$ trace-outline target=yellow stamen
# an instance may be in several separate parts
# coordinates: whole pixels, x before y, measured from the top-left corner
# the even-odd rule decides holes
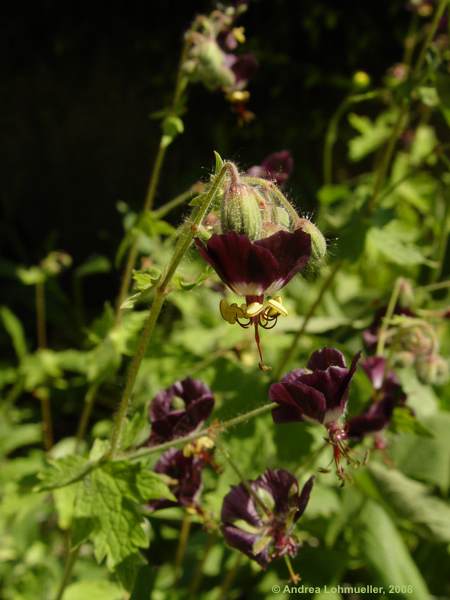
[[[232,31],[233,36],[238,43],[244,43],[246,40],[244,27],[240,26],[242,27],[235,27]]]
[[[257,302],[252,302],[251,304],[246,307],[246,311],[245,316],[251,318],[256,316],[260,314],[264,309],[264,304]]]

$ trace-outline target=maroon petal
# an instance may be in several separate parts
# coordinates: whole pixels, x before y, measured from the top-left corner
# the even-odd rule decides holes
[[[260,526],[262,523],[257,511],[247,489],[243,484],[239,484],[231,489],[225,497],[223,502],[221,514],[221,519],[223,523],[228,523],[232,524],[238,520],[243,520],[254,526]]]
[[[288,512],[291,506],[292,498],[298,497],[298,481],[291,473],[283,469],[269,469],[255,482],[257,487],[266,489],[270,493],[274,500],[275,505],[274,510],[277,514],[283,514]]]
[[[205,244],[196,238],[196,245],[201,255],[215,270],[221,279],[236,293],[240,295],[262,295],[278,277],[278,263],[270,251],[260,245],[251,242],[247,235],[231,232],[220,235],[214,234]]]
[[[255,534],[252,534],[232,525],[224,525],[222,528],[222,532],[228,545],[242,552],[252,559],[259,563],[264,569],[269,564],[270,558],[267,549],[257,554],[254,554],[253,549],[254,543],[258,540],[259,536]]]
[[[292,156],[289,151],[285,150],[273,153],[266,157],[261,166],[267,171],[269,178],[275,181],[279,185],[283,185],[289,177],[293,169],[294,163]]]
[[[307,263],[311,254],[311,240],[310,235],[299,229],[291,233],[284,231],[280,231],[266,238],[256,241],[255,245],[266,248],[276,260],[278,272],[275,280],[279,281],[279,285],[270,291],[275,291],[288,283],[294,275],[300,271]]]
[[[386,361],[383,357],[379,356],[367,357],[362,363],[361,361],[361,366],[365,372],[367,376],[371,382],[375,390],[379,390],[382,386],[385,377]]]
[[[303,421],[306,417],[322,423],[323,421],[326,409],[326,401],[324,395],[319,391],[308,385],[306,385],[299,380],[295,383],[283,383],[273,384],[269,391],[269,395],[272,401],[278,403],[283,410],[278,413],[278,408],[273,409],[272,414],[274,422],[287,422],[287,420],[282,421],[278,419],[292,415],[289,421]],[[289,409],[290,413],[285,409]]]
[[[339,350],[329,347],[325,347],[313,353],[308,361],[307,368],[313,371],[318,369],[321,370],[326,370],[329,366],[334,366],[346,368],[346,364],[344,356]]]
[[[314,482],[315,478],[314,476],[311,476],[304,485],[301,492],[297,502],[298,510],[295,516],[295,522],[301,517],[304,512],[309,501],[310,496]]]
[[[182,451],[173,448],[165,452],[160,458],[155,466],[154,471],[168,476],[177,482],[168,486],[178,501],[163,500],[150,502],[149,505],[153,510],[179,505],[186,506],[192,506],[196,504],[202,488],[202,480],[201,473],[204,465],[203,461],[193,457],[185,457]]]

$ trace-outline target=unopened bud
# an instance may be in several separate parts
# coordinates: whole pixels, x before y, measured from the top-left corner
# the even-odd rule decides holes
[[[353,83],[354,87],[359,89],[363,89],[367,88],[370,84],[371,83],[371,79],[367,72],[363,71],[358,71],[354,73],[353,78]]]
[[[449,374],[449,366],[446,360],[438,354],[432,354],[428,356],[419,357],[416,364],[417,368],[417,373],[419,377],[424,383],[433,384],[443,384],[448,380]]]
[[[195,43],[191,51],[189,59],[185,65],[185,69],[194,81],[200,81],[208,88],[214,90],[221,87],[227,88],[232,86],[235,82],[235,77],[233,71],[226,65],[226,56],[214,39],[203,38]]]
[[[317,262],[321,262],[325,256],[327,250],[327,246],[325,238],[319,229],[309,220],[304,218],[300,218],[298,222],[298,227],[306,233],[310,235],[311,241],[311,257],[312,261]]]
[[[251,240],[260,239],[262,227],[261,206],[264,201],[256,189],[248,185],[240,183],[232,182],[224,194],[221,210],[221,226],[224,233],[231,231],[247,235]]]

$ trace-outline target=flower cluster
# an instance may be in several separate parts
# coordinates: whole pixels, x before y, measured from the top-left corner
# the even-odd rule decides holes
[[[231,164],[221,197],[220,215],[206,221],[206,239],[196,238],[197,248],[203,259],[212,266],[224,283],[236,294],[245,298],[245,303],[240,305],[222,300],[220,307],[223,318],[231,324],[237,323],[244,328],[255,326],[255,337],[260,355],[260,368],[265,369],[260,346],[258,327],[269,329],[275,326],[278,316],[287,314],[277,293],[282,288],[311,261],[320,261],[326,253],[326,242],[319,230],[308,220],[300,217],[275,184],[264,180],[239,174],[235,166]]]
[[[295,556],[300,545],[293,533],[294,526],[303,513],[307,505],[313,484],[313,478],[309,479],[300,492],[297,479],[288,471],[281,469],[269,470],[255,480],[234,486],[224,499],[221,516],[223,536],[230,546],[239,550],[265,568],[273,559],[283,556]]]
[[[235,7],[218,8],[207,15],[198,15],[185,35],[186,51],[182,67],[184,73],[190,81],[203,83],[210,90],[221,90],[225,93],[228,100],[233,103],[236,111],[243,121],[250,120],[254,115],[245,109],[245,104],[249,98],[249,93],[246,89],[248,81],[255,72],[257,65],[255,57],[249,53],[239,55],[233,52],[239,44],[245,41],[244,27],[235,27],[235,21],[246,8],[245,4],[241,3]]]
[[[390,423],[395,408],[405,405],[406,400],[406,396],[394,372],[387,369],[386,361],[383,357],[373,356],[362,361],[361,365],[373,386],[374,394],[370,406],[361,414],[348,419],[346,425],[346,432],[349,438],[360,439],[370,433],[378,433],[387,427]],[[382,443],[381,438],[377,436],[377,443],[379,447]]]

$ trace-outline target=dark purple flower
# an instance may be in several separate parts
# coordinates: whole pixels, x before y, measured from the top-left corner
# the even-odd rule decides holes
[[[386,361],[383,357],[377,356],[373,356],[364,360],[361,365],[372,384],[375,391],[372,404],[361,414],[348,419],[345,429],[348,437],[358,439],[369,433],[374,433],[380,431],[388,426],[390,422],[395,408],[404,405],[407,397],[394,372],[386,370]]]
[[[336,422],[346,409],[350,382],[354,374],[360,354],[355,355],[349,368],[346,367],[345,359],[341,352],[333,348],[324,348],[313,353],[308,361],[307,369],[298,369],[289,373],[278,383],[274,384],[270,387],[269,394],[271,400],[279,404],[272,412],[274,423],[283,423],[295,421],[316,421],[329,427]]]
[[[285,183],[289,177],[293,169],[294,163],[292,156],[288,150],[283,150],[269,155],[262,161],[261,165],[252,166],[248,171],[248,175],[273,180],[276,184],[281,185]]]
[[[195,456],[185,456],[182,450],[172,448],[165,452],[159,459],[154,468],[155,472],[166,475],[173,481],[169,485],[170,490],[176,498],[176,502],[165,499],[150,502],[149,507],[154,510],[175,506],[196,507],[198,503],[198,499],[202,488],[202,481],[201,472],[206,463]]]
[[[295,274],[299,272],[309,260],[311,251],[311,237],[302,230],[298,229],[292,233],[280,231],[266,238],[255,241],[251,241],[246,235],[233,232],[219,235],[215,234],[205,243],[196,238],[196,245],[201,255],[215,270],[221,279],[227,284],[230,289],[239,295],[260,298],[266,294],[271,295],[287,284]]]
[[[205,384],[198,380],[188,378],[177,382],[170,387],[158,393],[153,400],[150,406],[150,418],[152,429],[148,445],[155,445],[187,434],[199,428],[210,415],[214,405],[214,399],[211,391]]]
[[[313,477],[308,480],[300,493],[297,479],[290,473],[284,469],[268,470],[256,480],[249,481],[247,486],[242,483],[233,487],[224,499],[221,513],[222,529],[225,539],[230,546],[237,549],[265,567],[275,558],[286,555],[295,556],[298,550],[299,545],[293,534],[294,525],[303,513],[307,505],[313,484]]]
[[[236,89],[240,89],[244,88],[248,82],[253,76],[257,69],[257,62],[255,56],[250,53],[239,55],[229,53],[225,55],[225,65],[233,72],[235,79],[233,87]]]

